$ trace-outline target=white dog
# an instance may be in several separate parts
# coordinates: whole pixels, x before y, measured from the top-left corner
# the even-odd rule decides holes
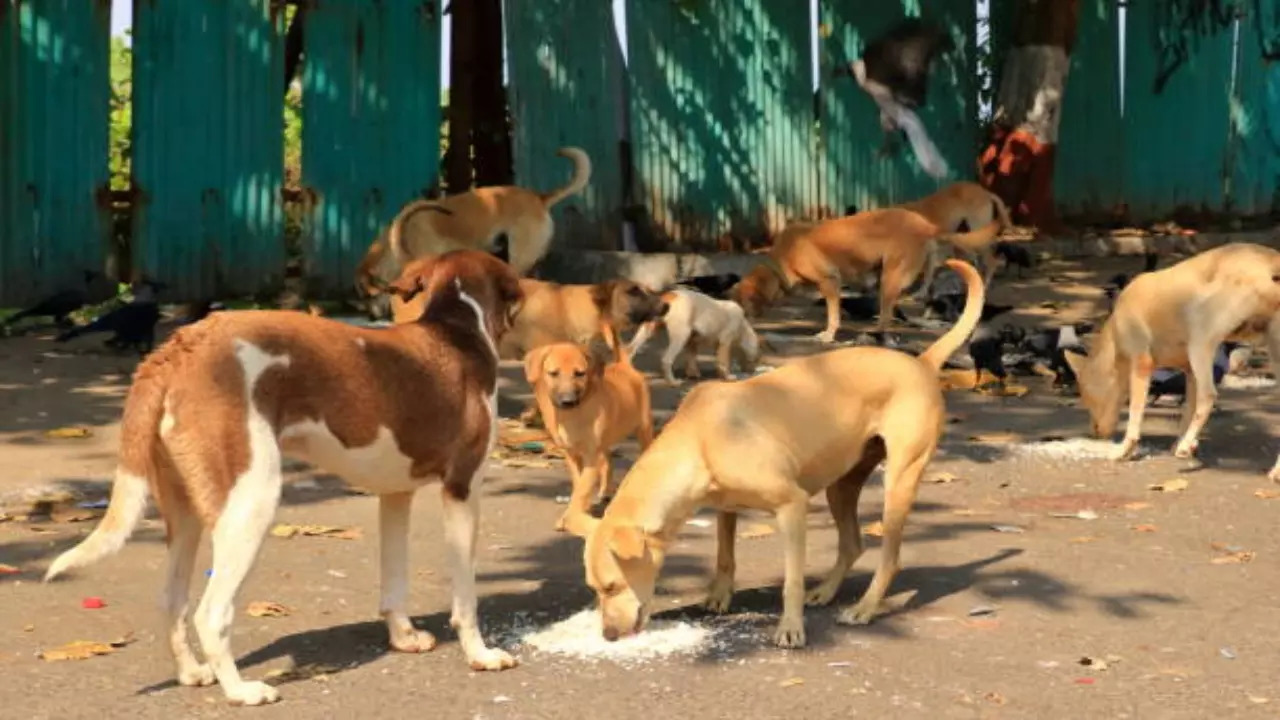
[[[715,340],[717,348],[717,370],[721,378],[731,378],[731,364],[736,348],[740,368],[745,374],[753,372],[760,353],[760,341],[746,318],[742,307],[733,301],[719,300],[690,289],[675,289],[663,293],[662,298],[669,306],[665,316],[642,324],[628,347],[628,351],[633,358],[660,325],[665,325],[669,338],[669,344],[662,358],[663,376],[670,385],[679,385],[673,374],[673,364],[683,350],[689,349],[686,358],[686,376],[692,380],[701,377],[697,365],[697,350],[701,342]]]

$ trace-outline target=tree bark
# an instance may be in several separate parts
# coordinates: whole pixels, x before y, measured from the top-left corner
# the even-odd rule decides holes
[[[467,0],[475,5],[476,17],[472,47],[472,62],[474,67],[473,112],[472,144],[474,153],[475,181],[477,186],[510,184],[513,172],[506,93],[503,83],[503,32],[501,0]]]
[[[286,95],[301,65],[305,44],[304,28],[306,9],[306,5],[298,4],[288,27],[284,41],[284,92]]]
[[[450,194],[466,191],[473,185],[472,145],[471,141],[473,124],[474,88],[473,78],[476,70],[472,52],[477,18],[476,3],[472,0],[455,0],[448,5],[452,18],[451,34],[450,81],[448,108],[448,146],[444,159],[444,182]]]
[[[1076,38],[1079,0],[1017,0],[1013,25],[1013,40],[1004,62],[993,120],[988,130],[988,144],[980,156],[979,176],[982,184],[1002,197],[1017,220],[1051,231],[1058,226],[1052,184],[1062,98],[1068,74],[1070,53]]]

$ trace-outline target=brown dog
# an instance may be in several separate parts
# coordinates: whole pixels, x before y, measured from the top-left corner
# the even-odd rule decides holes
[[[899,207],[917,212],[946,232],[958,232],[962,226],[972,230],[985,227],[993,222],[999,221],[998,233],[989,237],[981,235],[972,242],[956,243],[958,248],[981,262],[984,285],[989,286],[996,268],[994,241],[1000,231],[1013,227],[1008,210],[1001,198],[977,183],[965,181],[948,184],[933,194],[912,202],[901,204]],[[939,249],[935,242],[930,249],[919,295],[927,298],[939,260]],[[954,243],[957,236],[950,236]]]
[[[509,262],[519,275],[525,275],[544,257],[549,248],[554,229],[550,208],[570,196],[581,192],[589,182],[591,167],[589,156],[579,148],[565,146],[556,153],[573,161],[573,175],[566,185],[546,194],[515,186],[484,187],[434,200],[415,200],[404,206],[390,224],[384,235],[371,244],[357,271],[357,289],[369,295],[377,295],[381,284],[397,276],[404,265],[414,259],[458,249],[495,251],[498,237],[506,235]]]
[[[1280,356],[1280,323],[1275,320],[1280,307],[1280,251],[1254,244],[1232,243],[1201,253],[1169,267],[1135,276],[1118,296],[1113,314],[1107,319],[1088,356],[1066,351],[1066,359],[1077,376],[1081,401],[1090,414],[1093,435],[1106,439],[1114,434],[1123,397],[1128,393],[1129,411],[1125,435],[1115,454],[1116,459],[1130,458],[1138,446],[1151,375],[1156,366],[1186,370],[1187,398],[1174,451],[1178,458],[1192,457],[1198,447],[1199,435],[1210,414],[1217,394],[1212,373],[1215,352],[1225,340],[1247,341],[1265,337],[1272,363]],[[1271,471],[1272,479],[1280,477],[1280,458]]]
[[[528,354],[524,361],[526,377],[533,388],[538,408],[554,443],[564,451],[572,483],[570,504],[555,527],[584,537],[588,527],[592,490],[601,500],[610,494],[612,470],[610,455],[612,448],[629,436],[636,435],[642,449],[649,448],[654,436],[649,388],[644,376],[632,366],[628,353],[619,350],[600,352],[601,344],[597,342],[589,350],[572,343],[558,343],[539,347]]]
[[[516,664],[510,654],[485,645],[476,620],[475,549],[480,481],[497,434],[495,395],[498,364],[496,347],[521,299],[517,278],[507,265],[481,252],[461,251],[447,254],[392,283],[391,290],[405,296],[424,294],[429,298],[418,322],[378,330],[358,328],[301,313],[282,311],[221,312],[179,330],[139,366],[123,412],[120,461],[106,516],[87,539],[55,560],[46,580],[118,550],[144,516],[149,488],[167,526],[169,548],[167,602],[179,682],[184,685],[220,684],[231,703],[254,705],[277,701],[279,692],[268,684],[242,680],[229,644],[235,597],[256,557],[280,501],[283,455],[303,458],[379,495],[383,615],[393,649],[410,652],[430,651],[436,639],[412,625],[405,606],[408,587],[408,524],[414,491],[439,483],[454,592],[452,622],[471,668],[496,671]],[[213,573],[193,620],[207,663],[199,663],[188,640],[188,592],[200,539],[206,528],[213,538]]]
[[[839,533],[839,554],[827,577],[806,597],[811,604],[828,604],[862,550],[856,505],[865,480],[885,460],[884,544],[878,569],[860,602],[839,613],[839,622],[861,624],[872,620],[896,572],[904,527],[922,475],[934,453],[945,423],[945,407],[938,374],[943,362],[956,351],[979,322],[984,296],[981,278],[971,265],[953,260],[948,262],[968,283],[967,302],[960,321],[917,358],[890,349],[862,347],[837,350],[797,360],[767,374],[732,383],[713,381],[698,386],[686,397],[673,418],[629,472],[612,502],[587,538],[584,554],[586,581],[598,596],[605,639],[612,640],[643,628],[651,609],[655,584],[668,547],[686,521],[702,505],[721,509],[717,569],[706,601],[710,610],[725,611],[733,590],[735,510],[749,508],[773,512],[786,546],[783,612],[774,640],[785,648],[805,645],[804,617],[805,538],[809,497],[825,489]]]
[[[881,265],[878,330],[888,330],[900,293],[913,282],[925,264],[933,242],[943,241],[964,247],[977,247],[995,237],[1000,232],[1000,222],[992,222],[969,233],[951,233],[916,212],[900,208],[887,208],[829,220],[816,225],[803,225],[785,230],[776,240],[765,263],[752,271],[736,287],[732,294],[750,317],[760,316],[765,306],[802,284],[814,284],[827,302],[827,321],[825,329],[816,336],[822,342],[833,342],[840,322],[840,290],[842,282],[855,279]]]
[[[616,279],[592,285],[571,284],[566,285],[524,278],[520,281],[524,302],[511,330],[504,338],[500,348],[503,358],[521,358],[530,351],[547,344],[566,342],[588,345],[595,339],[602,337],[612,350],[620,333],[664,315],[668,307],[660,295],[628,279]]]

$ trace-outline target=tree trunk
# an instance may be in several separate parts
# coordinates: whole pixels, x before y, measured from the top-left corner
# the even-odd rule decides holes
[[[472,61],[474,70],[472,146],[474,151],[475,181],[476,186],[510,184],[513,172],[506,96],[503,84],[503,44],[502,5],[501,0],[467,0],[475,5],[476,16],[472,46]]]
[[[1069,67],[1069,57],[1076,38],[1078,0],[1017,0],[1012,42],[1004,62],[993,120],[988,130],[988,144],[981,154],[979,172],[981,183],[1002,197],[1017,220],[1051,231],[1058,226],[1052,184],[1061,105]]]
[[[306,9],[306,5],[298,4],[288,26],[284,42],[284,92],[286,96],[301,64],[304,51],[304,28]]]
[[[473,78],[476,72],[473,51],[477,14],[476,9],[477,3],[472,0],[455,0],[449,4],[449,11],[452,15],[449,101],[448,106],[448,146],[444,159],[444,181],[450,195],[470,189],[473,181],[472,148],[471,140],[473,127],[474,85]]]

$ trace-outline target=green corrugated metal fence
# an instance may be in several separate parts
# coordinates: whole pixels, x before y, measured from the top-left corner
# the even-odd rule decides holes
[[[277,281],[283,262],[281,201],[283,81],[282,47],[283,19],[269,0],[134,0],[133,181],[137,191],[133,203],[133,251],[136,265],[144,274],[171,284],[173,298],[256,291]]]
[[[0,0],[0,304],[18,304],[61,287],[80,287],[82,269],[102,269],[110,224],[107,216],[109,80],[108,44],[110,3],[82,0]]]
[[[1063,101],[1054,180],[1056,203],[1064,215],[1092,214],[1108,210],[1122,196],[1122,173],[1115,167],[1123,149],[1122,125],[1118,120],[1120,113],[1118,11],[1115,0],[1080,0],[1078,38],[1072,53]],[[1103,118],[1110,118],[1111,122],[1099,122]]]
[[[310,273],[332,290],[349,290],[356,266],[381,226],[388,222],[406,202],[425,193],[438,179],[440,110],[440,34],[439,9],[436,0],[321,0],[307,13],[303,103],[303,183],[312,201],[304,234],[311,263]]]
[[[799,4],[788,0],[700,0],[693,2],[629,0],[626,7],[629,56],[629,108],[636,200],[647,207],[655,234],[676,246],[707,245],[724,236],[752,236],[780,226],[789,218],[811,213],[819,203],[813,176],[813,129],[807,8],[798,12]]]
[[[575,244],[613,250],[623,198],[622,152],[620,146],[624,129],[623,58],[609,3],[598,0],[505,0],[504,10],[510,72],[508,94],[513,122],[513,150],[516,184],[544,191],[565,184],[572,166],[554,154],[557,148],[569,145],[583,148],[593,161],[591,182],[581,196],[568,198],[553,209],[558,241],[570,237]]]
[[[1270,213],[1280,210],[1280,7],[1273,3],[1259,2],[1246,5],[1241,27],[1236,99],[1232,106],[1233,142],[1230,196],[1234,210],[1247,215]]]
[[[922,172],[905,138],[898,140],[896,150],[886,155],[877,106],[847,73],[833,75],[860,55],[867,41],[884,32],[908,13],[941,23],[951,34],[957,48],[939,61],[931,78],[926,105],[919,115],[951,169],[950,180],[973,179],[978,138],[974,42],[976,7],[966,0],[937,0],[914,3],[874,3],[861,0],[833,0],[819,3],[823,37],[820,48],[822,179],[824,205],[838,213],[851,203],[863,209],[909,201],[934,191],[942,184]]]

